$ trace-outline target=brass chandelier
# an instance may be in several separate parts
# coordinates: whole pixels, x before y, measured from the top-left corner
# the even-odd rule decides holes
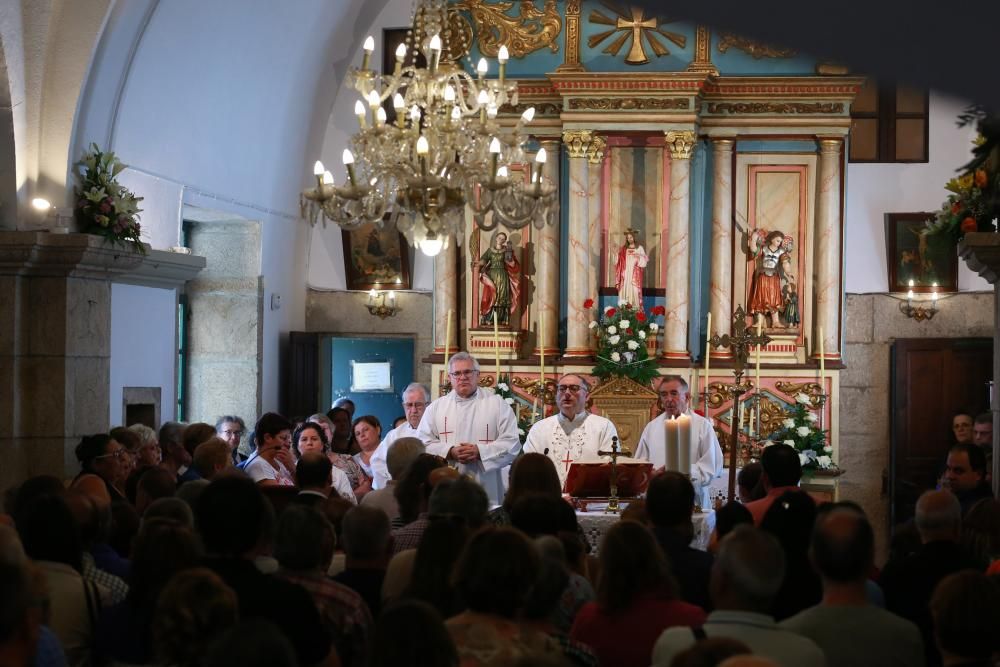
[[[394,73],[384,76],[368,68],[375,43],[371,36],[365,42],[361,67],[350,71],[348,82],[361,96],[354,106],[359,126],[342,155],[348,179],[340,186],[318,160],[314,168],[316,187],[303,192],[303,205],[314,225],[320,215],[348,230],[369,223],[392,224],[427,255],[436,255],[453,237],[461,243],[467,206],[478,228],[488,232],[501,224],[514,229],[533,223],[540,228],[554,219],[555,185],[542,175],[546,154],[539,148],[530,167],[524,149],[525,127],[534,117],[534,108],[528,108],[511,128],[502,128],[497,118],[500,106],[517,104],[517,84],[505,78],[508,49],[499,47],[497,79],[488,78],[489,64],[480,58],[474,76],[443,56],[448,54],[448,9],[446,0],[417,0],[408,43],[396,49]],[[383,103],[391,101],[396,120],[390,121]],[[416,65],[418,53],[426,59],[426,67]]]

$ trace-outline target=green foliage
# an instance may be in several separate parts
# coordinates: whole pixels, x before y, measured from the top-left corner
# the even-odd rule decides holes
[[[139,203],[144,198],[138,197],[118,182],[116,177],[127,167],[111,152],[102,152],[96,144],[91,144],[91,148],[76,166],[79,183],[75,190],[75,214],[84,232],[104,237],[113,243],[131,247],[144,255],[147,250],[140,239],[141,227],[139,221]]]
[[[630,304],[620,304],[617,308],[608,306],[599,321],[592,321],[590,327],[598,341],[597,350],[597,363],[591,372],[605,381],[608,377],[622,377],[629,378],[643,385],[648,385],[658,375],[655,360],[648,355],[647,341],[655,337],[659,325],[651,319],[663,314],[662,306],[653,307],[649,316],[640,308],[635,310]],[[583,305],[588,308],[593,306],[593,302],[589,300]]]

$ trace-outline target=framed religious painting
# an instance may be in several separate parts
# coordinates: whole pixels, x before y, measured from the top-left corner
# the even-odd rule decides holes
[[[885,213],[885,230],[889,292],[905,292],[912,289],[915,293],[946,292],[957,292],[957,279],[958,259],[955,247],[948,244],[936,244],[923,234],[927,221],[933,218],[935,214],[929,212]]]
[[[409,248],[403,235],[399,233],[394,225],[384,223],[381,227],[373,223],[368,223],[355,229],[342,231],[347,290],[392,289],[411,289],[411,278],[409,260]]]

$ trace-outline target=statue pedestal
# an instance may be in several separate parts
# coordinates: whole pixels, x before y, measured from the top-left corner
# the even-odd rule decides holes
[[[469,329],[468,333],[468,351],[479,360],[481,364],[488,364],[490,360],[494,359],[498,348],[500,358],[506,360],[519,359],[523,335],[522,331],[500,330],[495,338],[493,329]]]

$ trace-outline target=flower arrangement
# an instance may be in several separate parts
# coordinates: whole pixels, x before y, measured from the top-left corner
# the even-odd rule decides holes
[[[994,222],[1000,215],[1000,118],[991,116],[982,108],[972,107],[959,117],[959,127],[976,122],[979,135],[974,142],[973,157],[971,161],[959,169],[961,175],[949,180],[945,187],[950,193],[935,217],[927,222],[925,234],[932,239],[944,239],[951,243],[957,242],[967,233],[979,231],[997,231]]]
[[[767,444],[782,443],[793,447],[798,451],[801,465],[804,470],[815,469],[829,470],[838,468],[831,459],[832,446],[827,443],[825,431],[816,427],[818,416],[810,409],[811,399],[802,392],[795,396],[796,401],[789,417],[783,421],[782,428],[772,434]]]
[[[649,337],[656,335],[660,325],[651,319],[666,314],[662,305],[652,308],[648,317],[641,307],[637,309],[626,303],[620,303],[618,307],[609,306],[605,308],[600,320],[594,320],[589,325],[597,339],[597,363],[592,372],[603,380],[612,376],[629,378],[646,386],[658,375],[654,361],[648,354],[646,342]],[[583,305],[586,310],[594,307],[594,299],[587,299]]]
[[[494,389],[495,393],[503,399],[513,410],[517,419],[518,435],[522,445],[532,424],[532,413],[529,413],[524,407],[517,404],[515,396],[511,388],[509,376],[505,375],[500,375]]]
[[[117,176],[127,167],[111,152],[101,151],[96,144],[91,144],[90,150],[77,165],[79,184],[75,189],[76,204],[75,209],[77,219],[84,232],[105,237],[114,244],[129,246],[145,255],[145,247],[140,239],[139,209],[138,204],[143,198],[137,196],[117,181]]]

